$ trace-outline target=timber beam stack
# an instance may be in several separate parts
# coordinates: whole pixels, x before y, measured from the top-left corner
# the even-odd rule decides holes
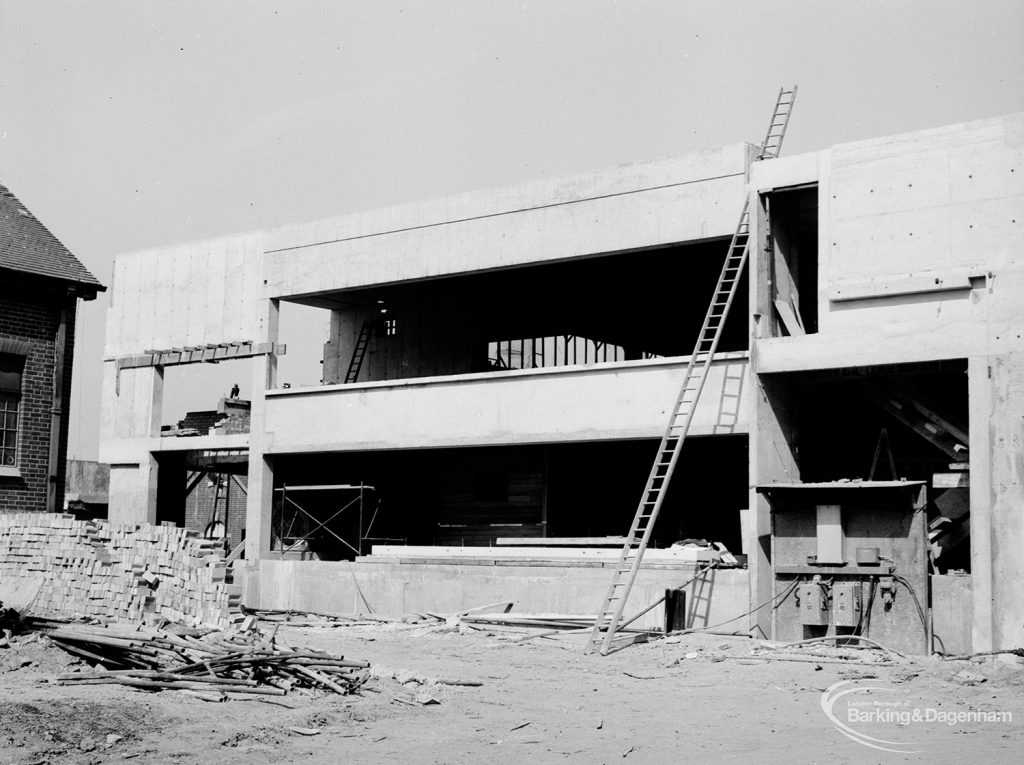
[[[234,694],[282,696],[292,691],[320,691],[345,695],[357,691],[368,677],[369,662],[348,659],[310,648],[293,646],[271,634],[267,637],[258,631],[210,631],[198,636],[195,630],[166,630],[110,624],[104,626],[34,620],[34,627],[43,630],[56,645],[92,666],[91,670],[62,674],[56,679],[60,685],[117,684],[152,690],[170,689],[188,691],[210,700],[222,700]]]

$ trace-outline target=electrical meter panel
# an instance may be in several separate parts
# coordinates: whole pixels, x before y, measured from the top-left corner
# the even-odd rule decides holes
[[[849,582],[837,582],[832,587],[832,610],[833,624],[837,627],[857,627],[861,621],[862,605],[862,584],[856,580]]]
[[[800,608],[800,617],[802,624],[816,626],[827,626],[829,622],[828,597],[825,587],[816,583],[800,585],[797,590],[798,599]]]

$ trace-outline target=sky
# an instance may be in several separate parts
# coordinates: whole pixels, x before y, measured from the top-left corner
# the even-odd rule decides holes
[[[715,2],[681,0],[501,2],[497,0],[202,2],[0,0],[0,179],[107,286],[117,254],[608,166],[761,138],[780,86],[800,85],[784,152],[797,154],[848,141],[1024,111],[1024,4],[1017,0],[946,0]],[[94,460],[97,454],[106,295],[79,306],[69,457]],[[210,408],[224,391],[213,377],[167,404],[166,422],[190,408]]]

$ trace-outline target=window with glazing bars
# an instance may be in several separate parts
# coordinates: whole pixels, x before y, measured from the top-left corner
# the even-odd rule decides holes
[[[15,467],[17,463],[18,413],[21,392],[21,379],[24,363],[24,358],[12,354],[0,353],[0,467]]]
[[[16,466],[17,448],[18,402],[18,397],[8,393],[0,392],[0,467],[12,467]]]

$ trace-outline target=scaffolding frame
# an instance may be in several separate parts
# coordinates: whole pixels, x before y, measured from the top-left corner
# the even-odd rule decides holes
[[[280,494],[277,535],[279,552],[282,558],[288,553],[300,549],[301,545],[322,530],[328,533],[357,556],[363,555],[363,543],[369,538],[364,536],[363,525],[367,491],[376,494],[376,487],[366,484],[347,484],[283,485],[273,491]],[[288,492],[326,492],[329,491],[340,492],[357,491],[357,495],[346,502],[323,521],[293,498],[288,496]],[[356,547],[334,531],[328,525],[346,511],[354,507],[358,507],[358,518]],[[316,525],[297,538],[293,538],[291,532],[300,517]],[[286,507],[290,504],[295,510],[286,530]],[[373,517],[375,519],[380,500],[378,495]],[[294,539],[291,543],[286,545],[285,539]],[[369,524],[372,528],[373,518]]]

